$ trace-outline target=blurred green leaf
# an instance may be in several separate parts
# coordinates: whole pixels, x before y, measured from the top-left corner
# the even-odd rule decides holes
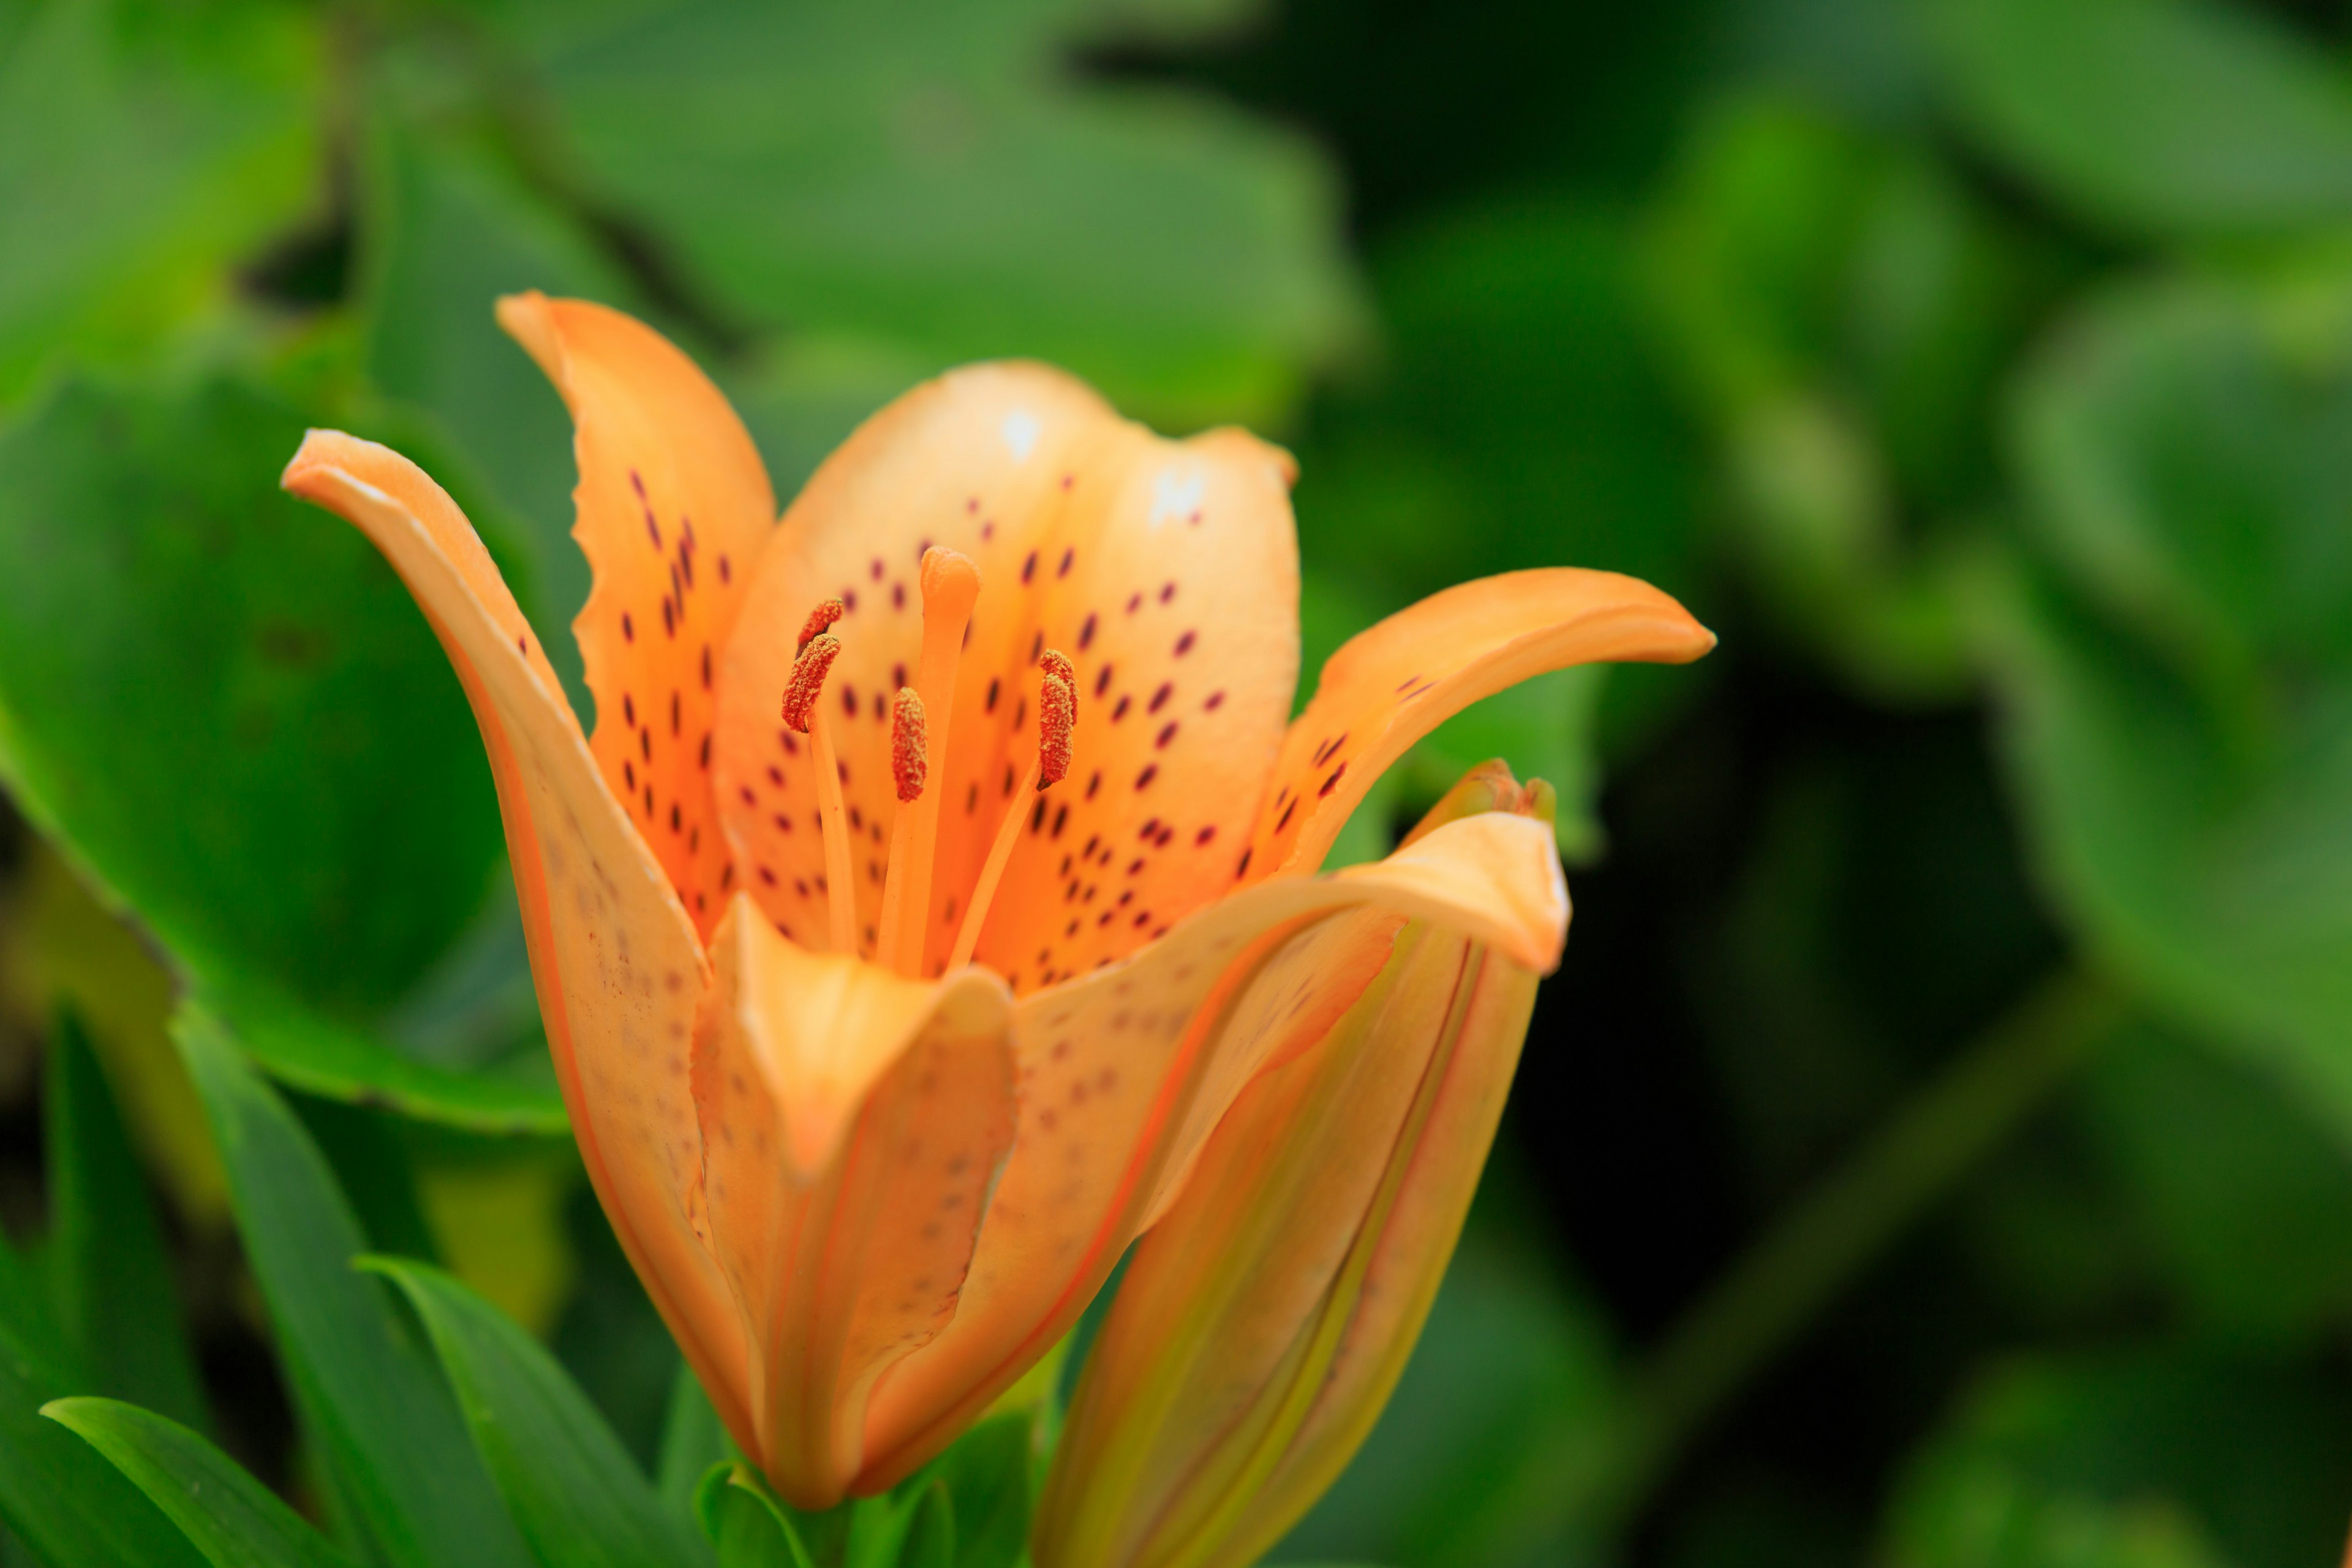
[[[450,452],[468,465],[485,493],[526,526],[533,563],[531,619],[581,714],[592,713],[569,625],[588,595],[586,559],[571,540],[574,469],[570,417],[539,367],[496,324],[492,310],[499,296],[529,289],[590,299],[621,309],[640,309],[634,286],[573,219],[532,190],[484,139],[415,127],[388,110],[373,123],[364,174],[360,270],[368,371],[378,388],[420,410]]]
[[[387,1287],[351,1268],[367,1242],[319,1151],[278,1096],[247,1068],[216,1019],[191,1005],[175,1019],[175,1036],[196,1081],[230,1176],[233,1201],[247,1257],[267,1301],[293,1397],[335,1515],[347,1531],[392,1568],[516,1568],[530,1559],[470,1444],[444,1380],[395,1311]]]
[[[254,1053],[308,1090],[349,1098],[376,1095],[411,1110],[500,1130],[562,1124],[550,1076],[468,1076],[392,1053],[365,1028],[470,922],[491,885],[501,840],[478,740],[455,679],[405,592],[362,536],[278,492],[275,477],[301,437],[302,420],[258,393],[217,381],[182,395],[120,392],[73,383],[0,437],[0,757],[18,802],[162,940]]]
[[[2352,1319],[2352,1160],[2340,1136],[2268,1079],[2158,1030],[2147,1029],[2101,1056],[2084,1084],[2088,1121],[2198,1321],[2241,1337],[2296,1343]]]
[[[2007,752],[2042,877],[2082,937],[2155,998],[2287,1070],[2338,1127],[2352,1134],[2352,366],[2305,363],[2266,337],[2252,306],[2211,286],[2185,282],[2119,296],[2089,314],[2037,365],[2017,405],[2017,449],[2031,539],[2064,579],[2025,568],[1985,574],[1976,595],[1981,641],[2004,699]]]
[[[158,0],[52,0],[26,8],[21,26],[0,27],[0,209],[16,216],[0,268],[0,402],[22,389],[47,359],[61,353],[83,360],[153,342],[226,289],[229,268],[264,239],[291,225],[318,191],[319,134],[313,111],[325,74],[315,9],[270,0],[230,0],[195,9]]]
[[[912,13],[843,5],[776,9],[730,0],[661,7],[509,5],[507,30],[540,78],[569,179],[595,204],[640,224],[725,319],[767,331],[812,321],[917,349],[933,367],[1013,353],[1068,364],[1125,405],[1168,423],[1273,416],[1297,395],[1302,377],[1355,335],[1358,303],[1337,234],[1338,202],[1324,164],[1305,144],[1207,100],[1130,87],[1116,93],[1079,88],[1056,70],[1058,17],[1022,4],[930,4]]]
[[[52,1401],[40,1413],[77,1434],[128,1477],[171,1519],[215,1568],[346,1568],[348,1559],[245,1470],[199,1434],[148,1410],[106,1398],[73,1398]]]
[[[45,1130],[51,1230],[44,1264],[63,1331],[71,1339],[96,1388],[200,1427],[207,1419],[181,1313],[180,1301],[143,1181],[98,1061],[74,1014],[60,1009],[47,1058]]]
[[[203,1559],[165,1517],[88,1445],[38,1414],[43,1405],[90,1385],[47,1308],[47,1295],[4,1236],[0,1236],[0,1520],[49,1568],[197,1568]]]
[[[1938,55],[1948,98],[1975,138],[2087,217],[2127,230],[2168,237],[2225,236],[2340,222],[2352,213],[2352,80],[2320,50],[2253,6],[2212,0],[1938,0]]]
[[[707,1536],[716,1543],[720,1568],[816,1568],[815,1562],[786,1510],[775,1500],[755,1471],[743,1462],[731,1460],[712,1468],[701,1479],[694,1505]]]
[[[956,1510],[949,1490],[943,1483],[935,1479],[919,1488],[908,1504],[909,1517],[904,1543],[892,1560],[899,1568],[957,1568],[960,1561]],[[877,1562],[876,1568],[889,1568],[889,1564]]]
[[[686,1564],[710,1561],[702,1541],[669,1510],[602,1419],[552,1357],[504,1315],[447,1275],[423,1264],[377,1258],[367,1266],[399,1286],[423,1320],[454,1389],[478,1448],[530,1548],[547,1568],[598,1568],[606,1564]]]
[[[918,1485],[937,1486],[950,1507],[951,1552],[940,1560],[950,1568],[1013,1568],[1024,1553],[1031,1513],[1032,1470],[1038,1421],[1034,1412],[1003,1414],[982,1420],[965,1433],[918,1478]],[[909,1542],[908,1568],[925,1561],[914,1553],[918,1542]]]
[[[1418,1345],[1383,1415],[1348,1470],[1276,1550],[1278,1562],[1356,1561],[1466,1568],[1576,1555],[1593,1521],[1581,1515],[1611,1452],[1619,1394],[1610,1351],[1592,1309],[1542,1276],[1539,1265],[1473,1232],[1454,1259]]]
[[[677,1373],[662,1433],[655,1476],[660,1497],[680,1517],[693,1521],[697,1492],[704,1478],[714,1467],[729,1463],[737,1457],[722,1423],[691,1369],[680,1363]]]
[[[359,1223],[369,1251],[399,1254],[432,1262],[440,1261],[423,1208],[412,1163],[394,1120],[369,1108],[297,1095],[287,1101],[310,1139],[328,1163],[335,1186]]]
[[[2286,1568],[2334,1560],[2343,1545],[2343,1476],[2352,1473],[2352,1409],[2338,1388],[2316,1386],[2307,1373],[2179,1349],[2158,1347],[2013,1363],[1990,1377],[1906,1468],[1886,1521],[1891,1559],[1901,1568]]]

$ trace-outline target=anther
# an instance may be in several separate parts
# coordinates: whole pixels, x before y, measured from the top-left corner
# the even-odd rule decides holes
[[[811,736],[826,868],[826,887],[832,951],[853,955],[856,954],[855,889],[837,762],[822,699],[825,679],[843,647],[839,638],[821,630],[839,616],[839,601],[829,601],[812,617],[781,704],[782,721],[789,730]]]
[[[920,796],[926,784],[929,765],[925,707],[920,698],[912,689],[901,688],[895,698],[892,725],[892,766],[898,798],[903,804],[911,803]]]
[[[1066,777],[1071,759],[1071,738],[1076,713],[1076,686],[1068,659],[1055,650],[1047,649],[1038,660],[1043,673],[1040,694],[1040,736],[1036,789],[1041,791]]]
[[[843,646],[837,637],[821,631],[804,634],[799,656],[795,659],[782,702],[782,718],[788,727],[800,733],[809,733],[815,716],[815,705],[833,664]],[[823,624],[814,616],[809,624],[814,626]],[[838,601],[827,601],[837,608]]]
[[[1030,811],[1022,797],[1044,790],[1066,777],[1071,760],[1076,695],[1068,659],[1055,650],[1043,650],[1036,660],[1040,668],[1040,739],[1038,754],[1029,772],[1030,789],[1020,792],[1002,820],[997,837],[973,887],[972,898],[960,926],[948,967],[950,971],[970,963],[992,900]]]
[[[804,624],[798,639],[796,652],[804,652],[814,639],[824,633],[842,617],[845,611],[844,602],[836,597],[824,600],[814,608]]]
[[[1076,717],[1076,675],[1071,661],[1060,651],[1049,647],[1043,650],[1037,660],[1039,668],[1048,676],[1056,679],[1068,688],[1070,701],[1070,719],[1074,723]]]

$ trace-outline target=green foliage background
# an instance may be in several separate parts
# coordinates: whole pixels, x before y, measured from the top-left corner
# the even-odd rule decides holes
[[[1367,621],[1464,576],[1552,562],[1630,571],[1682,595],[1725,639],[1696,668],[1568,673],[1489,701],[1425,743],[1349,832],[1355,857],[1486,755],[1555,782],[1579,912],[1470,1233],[1389,1417],[1277,1562],[1593,1567],[2284,1568],[2334,1560],[2352,1506],[2352,15],[2313,0],[1663,0],[1650,6],[1402,0],[0,0],[0,769],[14,812],[0,842],[0,1563],[1011,1562],[1053,1401],[1001,1418],[857,1518],[794,1520],[735,1471],[582,1184],[545,1064],[478,741],[422,620],[366,545],[274,488],[304,425],[341,426],[413,452],[466,502],[586,710],[564,623],[583,595],[563,411],[488,314],[497,292],[534,286],[638,311],[712,367],[788,492],[858,418],[928,373],[994,353],[1061,361],[1163,429],[1243,421],[1297,451],[1308,667]]]

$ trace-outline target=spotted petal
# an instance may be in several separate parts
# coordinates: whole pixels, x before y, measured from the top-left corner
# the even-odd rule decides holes
[[[1569,911],[1549,828],[1525,817],[1491,814],[1446,825],[1386,861],[1328,876],[1265,882],[1203,910],[1128,961],[1021,1002],[1014,1025],[1021,1121],[953,1322],[877,1386],[857,1490],[893,1483],[926,1459],[1066,1331],[1205,1141],[1227,1104],[1257,1068],[1303,1051],[1356,1001],[1383,965],[1401,924],[1416,919],[1479,942],[1535,970],[1556,961]]]
[[[397,453],[337,432],[312,431],[282,477],[286,489],[341,515],[368,535],[404,579],[442,642],[470,700],[489,755],[549,1045],[585,1166],[622,1244],[690,1362],[732,1426],[742,1421],[727,1391],[742,1386],[746,1347],[726,1286],[696,1235],[688,1203],[699,1173],[700,1141],[689,1084],[689,1051],[698,1004],[708,982],[705,957],[673,886],[606,786],[543,652],[472,528],[445,491]]]
[[[1217,1129],[1181,1198],[1140,1244],[1087,1364],[1041,1505],[1034,1547],[1040,1568],[1249,1564],[1276,1542],[1352,1458],[1399,1377],[1452,1253],[1493,1135],[1532,1007],[1537,975],[1472,940],[1415,925],[1401,937],[1384,971],[1329,1035],[1253,1080]]]
[[[1325,665],[1314,697],[1287,730],[1272,783],[1237,868],[1244,880],[1318,868],[1354,808],[1380,776],[1419,740],[1469,704],[1540,673],[1577,664],[1604,661],[1688,662],[1714,647],[1715,638],[1670,596],[1635,579],[1601,572],[1557,567],[1508,574],[1448,587],[1350,638]]]
[[[705,935],[720,919],[733,871],[710,794],[717,667],[756,559],[772,530],[776,503],[756,448],[725,398],[682,353],[635,319],[586,301],[550,299],[534,291],[500,300],[498,320],[537,360],[572,412],[578,474],[573,532],[594,573],[590,596],[572,625],[597,711],[591,751]]]
[[[982,580],[950,712],[926,696],[948,764],[931,784],[941,811],[922,973],[942,967],[991,844],[1008,810],[1030,814],[977,952],[1023,993],[1130,952],[1230,884],[1218,847],[1236,844],[1258,801],[1296,688],[1297,575],[1287,456],[1236,430],[1172,443],[1123,420],[1080,382],[1040,365],[1004,363],[961,369],[912,391],[871,420],[821,468],[784,517],[728,651],[719,742],[721,805],[753,899],[799,940],[821,942],[824,921],[816,796],[803,742],[774,720],[803,619],[819,599],[837,595],[847,607],[828,696],[857,862],[858,931],[870,952],[897,802],[891,788],[889,696],[920,669],[919,560],[930,544],[952,547],[976,562]],[[1070,777],[1045,796],[1013,798],[1036,748],[1036,655],[1049,647],[1074,660],[1081,702]]]
[[[1011,1000],[994,976],[970,968],[941,983],[919,983],[846,956],[808,953],[780,935],[746,899],[737,898],[716,939],[717,981],[697,1039],[694,1089],[707,1151],[707,1226],[752,1342],[750,1426],[736,1434],[788,1500],[812,1509],[837,1503],[859,1468],[868,1389],[892,1363],[937,1334],[955,1310],[988,1195],[1013,1135]]]

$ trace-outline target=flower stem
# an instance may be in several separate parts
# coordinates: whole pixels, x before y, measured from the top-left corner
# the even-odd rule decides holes
[[[1809,1194],[1776,1220],[1665,1335],[1633,1380],[1625,1426],[1594,1511],[1604,1522],[1621,1522],[1639,1508],[1697,1436],[1894,1241],[2069,1079],[2074,1068],[2125,1020],[2126,1004],[2111,984],[2070,968],[2048,978],[1969,1046]]]

